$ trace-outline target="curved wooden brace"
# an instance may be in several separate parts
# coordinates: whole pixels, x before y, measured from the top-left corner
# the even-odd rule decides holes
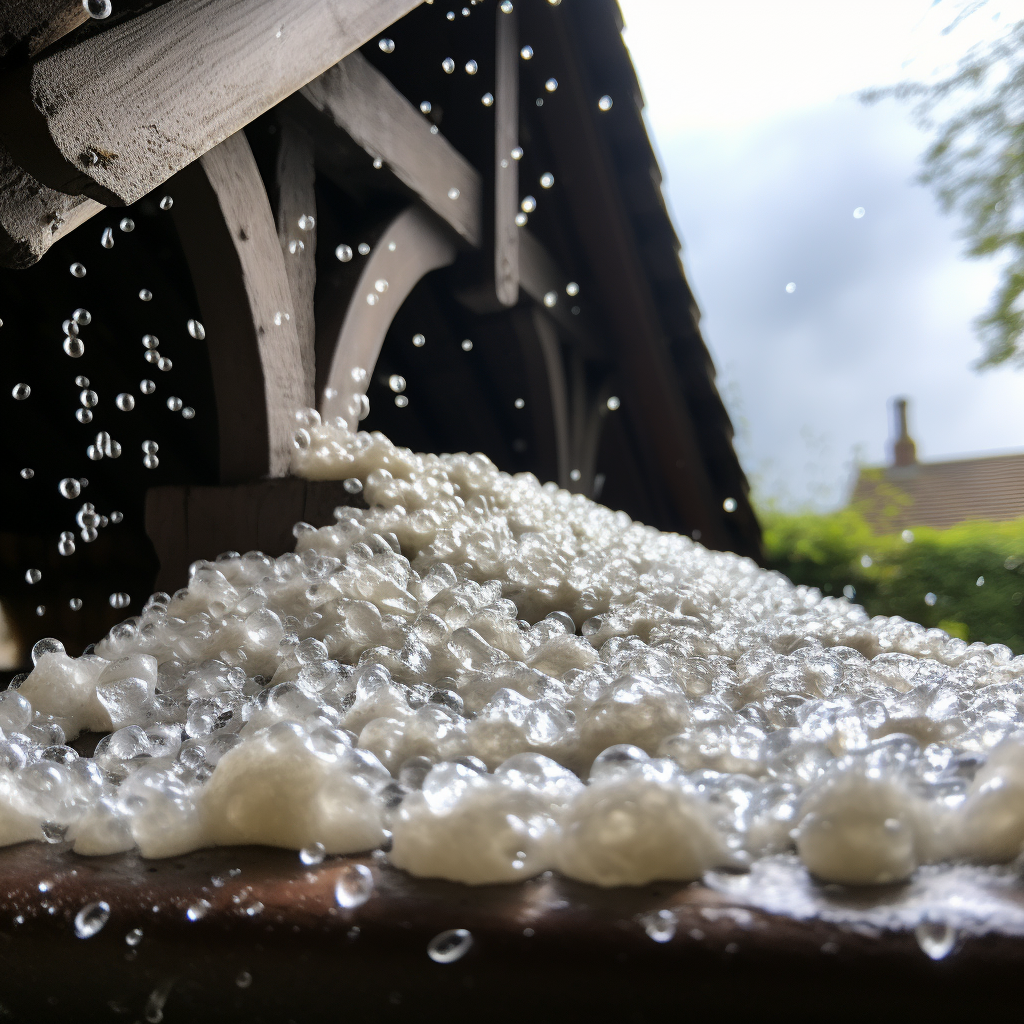
[[[236,483],[285,474],[288,470],[295,410],[312,405],[312,357],[304,359],[296,329],[285,264],[268,198],[244,132],[239,131],[169,181],[167,193],[174,199],[173,213],[198,298],[207,340],[210,355],[217,406],[221,483]]]
[[[429,272],[452,264],[456,257],[456,246],[434,216],[419,206],[409,206],[386,224],[371,252],[356,268],[340,263],[335,287],[340,294],[332,298],[331,309],[318,310],[318,361],[324,369],[322,379],[318,381],[320,411],[325,418],[343,417],[353,429],[359,420],[358,409],[392,320],[416,284]]]

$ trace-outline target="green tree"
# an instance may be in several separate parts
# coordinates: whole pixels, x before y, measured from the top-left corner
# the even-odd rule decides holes
[[[1005,261],[999,284],[988,310],[975,322],[986,351],[979,367],[1011,362],[1024,366],[1024,123],[1024,20],[1015,24],[997,41],[973,48],[960,61],[955,72],[935,83],[906,82],[890,88],[866,91],[861,98],[870,103],[889,96],[912,103],[916,122],[935,138],[924,154],[920,180],[934,189],[945,211],[957,211],[963,217],[967,256],[976,258],[1002,256]],[[957,20],[976,11],[983,3],[972,3],[965,6]]]

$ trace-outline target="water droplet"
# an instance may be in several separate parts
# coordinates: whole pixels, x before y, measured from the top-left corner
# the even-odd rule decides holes
[[[75,478],[68,477],[60,480],[58,487],[59,492],[65,499],[73,499],[79,496],[81,489],[79,481]]]
[[[350,494],[355,494],[360,493],[363,489],[363,485],[360,479],[354,477],[345,479],[343,483],[343,487],[346,492]]]
[[[468,352],[473,349],[473,343],[471,339],[466,339],[461,342],[461,347],[463,351]]]
[[[181,414],[184,419],[189,420],[193,419],[195,416],[195,409],[190,406],[186,406],[181,410]]]
[[[447,195],[450,200],[457,200],[460,195],[460,191],[457,187],[452,187],[448,189]]]
[[[126,412],[133,411],[135,404],[135,399],[130,393],[122,392],[117,395],[115,399],[115,406],[121,411]]]
[[[853,212],[853,217],[856,219],[862,219],[866,213],[866,209],[863,207],[856,207]]]
[[[130,603],[130,597],[127,593],[121,592],[117,592],[109,595],[108,601],[111,607],[119,610],[127,607]]]
[[[660,943],[665,943],[671,940],[675,935],[678,922],[677,917],[672,911],[664,909],[641,915],[638,920],[649,937],[654,941]]]
[[[133,948],[139,945],[143,937],[143,930],[140,928],[134,928],[125,935],[125,940],[126,944]]]
[[[155,391],[156,387],[155,382],[149,379],[144,379],[139,383],[139,388],[142,394],[149,395]]]
[[[304,848],[299,851],[299,859],[304,865],[313,866],[322,863],[326,855],[325,846],[321,843],[317,842],[308,847]]]
[[[552,187],[555,181],[554,175],[550,172],[546,172],[541,175],[539,182],[543,188],[548,189]]]
[[[11,395],[15,400],[22,401],[30,397],[31,393],[31,387],[25,383],[17,383],[12,389]]]
[[[96,20],[102,20],[108,17],[112,12],[112,5],[111,0],[82,0],[82,5],[89,17]]]
[[[302,214],[298,219],[298,225],[301,231],[310,231],[315,227],[316,221],[314,216],[309,214]]]
[[[129,217],[125,217],[120,221],[119,226],[120,230],[125,233],[131,233],[135,228],[135,222]]]
[[[139,299],[145,302],[151,301],[153,297],[151,290],[144,288],[139,291],[138,295]]]
[[[954,950],[957,940],[957,933],[955,929],[947,924],[943,924],[931,922],[923,922],[915,928],[915,936],[920,947],[930,959],[937,961],[945,958]]]
[[[537,204],[535,199],[532,195],[528,195],[523,198],[520,204],[521,209],[523,212],[528,214],[534,212]]]
[[[785,291],[789,294],[793,294],[796,289],[796,282],[788,282],[785,287]]]
[[[606,405],[607,409],[611,411],[619,410],[621,402],[619,397],[614,395],[607,398]]]
[[[475,75],[478,70],[478,65],[477,61],[470,59],[465,65],[465,70],[467,74],[471,75]]]
[[[453,929],[442,932],[428,942],[427,950],[428,956],[434,961],[441,964],[452,963],[462,958],[473,945],[473,937],[468,929]]]
[[[442,68],[446,74],[452,74],[455,69],[455,63],[453,59],[447,56],[442,62]]]
[[[32,568],[27,570],[24,577],[28,584],[33,585],[39,582],[42,576],[40,569]]]
[[[523,398],[517,398],[514,402],[514,407],[519,410],[523,409],[525,406],[525,402]]]
[[[87,326],[91,323],[92,319],[91,313],[87,309],[81,308],[77,308],[72,315],[74,322],[83,326]]]
[[[370,244],[363,242],[358,244],[357,249],[358,253],[363,256],[370,254],[371,249]]]
[[[101,246],[107,249],[111,249],[114,245],[115,241],[112,227],[109,226],[104,228],[101,234]]]
[[[415,334],[412,339],[412,344],[416,347],[423,347],[426,340],[424,334]]]
[[[186,916],[188,920],[194,922],[199,920],[206,916],[207,912],[211,909],[211,905],[206,899],[201,899],[191,905],[186,912]]]
[[[388,379],[388,385],[391,390],[392,391],[397,394],[404,391],[407,383],[403,376],[396,374],[392,374]]]
[[[189,334],[193,339],[201,341],[205,340],[206,334],[203,324],[197,320],[193,319],[189,319],[187,323],[187,329]]]
[[[492,93],[486,92],[481,98],[481,102],[485,107],[489,107],[493,105],[494,101],[494,97]]]
[[[74,538],[74,534],[69,531],[61,532],[58,542],[58,551],[61,556],[69,556],[74,554],[76,549]]]
[[[374,884],[372,873],[369,868],[361,864],[349,864],[342,867],[338,875],[335,887],[335,898],[339,906],[349,910],[360,906],[368,900],[373,890]]]
[[[79,262],[73,262],[70,267],[71,275],[77,278],[83,278],[87,272],[85,266]]]
[[[611,96],[606,94],[600,97],[598,101],[598,107],[602,112],[606,112],[612,108],[613,104],[613,100]]]
[[[82,939],[90,938],[99,932],[106,924],[110,915],[110,906],[104,901],[98,901],[87,904],[79,910],[74,920],[74,927],[76,935]]]
[[[31,480],[34,476],[34,470],[28,467],[26,467],[20,470],[20,475],[23,480]]]
[[[352,248],[346,244],[339,244],[335,250],[335,257],[341,262],[347,262],[351,260],[353,256]]]
[[[518,146],[512,149],[510,154],[513,159],[517,161],[521,160],[521,159],[524,154],[522,147]]]
[[[532,59],[534,52],[532,47],[528,45],[524,45],[520,51],[520,55],[523,60],[528,60]]]
[[[393,40],[389,38],[381,38],[378,43],[380,50],[385,53],[389,54],[393,52],[395,48],[395,44]]]
[[[731,497],[728,497],[724,499],[722,506],[725,511],[730,513],[735,511],[737,508],[737,500]]]
[[[175,396],[170,396],[166,401],[166,405],[169,410],[176,413],[182,409],[183,403],[179,397]]]
[[[543,302],[546,307],[551,308],[556,305],[558,297],[557,292],[553,291],[546,292],[543,298]]]
[[[501,12],[507,14],[512,12],[514,8],[513,5],[512,0],[502,0],[500,7]]]
[[[81,609],[83,605],[82,599],[78,598],[73,598],[69,600],[69,606],[72,611],[77,611]]]
[[[159,202],[159,208],[164,211],[170,210],[173,206],[174,201],[172,197],[168,195],[164,195]]]

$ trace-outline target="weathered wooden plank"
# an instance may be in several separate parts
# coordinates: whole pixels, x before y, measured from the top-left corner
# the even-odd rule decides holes
[[[392,320],[411,291],[426,273],[455,262],[456,248],[448,230],[429,212],[414,204],[399,214],[383,228],[370,254],[358,264],[337,264],[334,281],[324,281],[325,297],[318,306],[317,343],[320,388],[319,409],[325,417],[343,416],[354,429],[359,421],[356,412]]]
[[[275,172],[275,209],[277,228],[292,299],[293,317],[300,348],[304,388],[312,396],[315,373],[315,337],[314,294],[316,278],[316,211],[314,146],[307,132],[288,117],[281,116],[277,125],[277,158]]]
[[[442,135],[431,134],[429,122],[395,87],[360,54],[354,53],[302,89],[301,95],[334,126],[341,129],[364,149],[380,160],[432,210],[451,226],[470,246],[479,247],[482,243],[482,183],[476,170]]]
[[[301,348],[296,330],[286,269],[270,204],[244,133],[238,132],[176,176],[167,189],[174,199],[173,212],[200,304],[214,380],[218,418],[221,481],[234,483],[288,472],[295,410],[312,404],[312,384],[303,377]]]
[[[417,0],[290,0],[286,6],[275,0],[170,0],[166,4],[16,71],[0,86],[0,108],[5,112],[0,131],[17,161],[48,187],[115,205],[133,202],[321,73],[417,5]]]
[[[518,182],[518,161],[511,156],[518,143],[519,99],[519,50],[516,12],[514,8],[506,13],[498,10],[496,28],[495,144],[494,215],[494,258],[495,292],[500,305],[512,307],[518,302],[520,269],[519,254],[519,230],[515,222],[519,199]]]
[[[42,185],[12,159],[4,146],[0,142],[0,266],[16,269],[22,269],[36,262],[55,241],[104,209],[101,204],[83,196],[70,196]]]
[[[295,549],[295,540],[292,527],[301,520],[319,527],[333,523],[332,510],[339,505],[366,505],[360,496],[348,495],[341,481],[311,481],[293,477],[232,486],[162,486],[149,489],[146,494],[145,527],[160,562],[155,589],[171,592],[187,584],[189,564],[200,559],[212,559],[226,551],[259,551],[275,557]]]

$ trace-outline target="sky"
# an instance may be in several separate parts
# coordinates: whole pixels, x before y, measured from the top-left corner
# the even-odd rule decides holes
[[[736,446],[757,498],[790,507],[834,508],[846,504],[858,464],[888,462],[892,429],[891,398],[902,395],[910,400],[910,428],[922,460],[1024,448],[1024,369],[974,370],[982,349],[971,323],[984,311],[998,280],[998,265],[963,258],[957,217],[943,213],[930,190],[914,181],[928,138],[914,126],[909,107],[891,99],[867,106],[856,97],[861,90],[910,79],[925,80],[950,69],[961,54],[1024,16],[1024,2],[989,2],[944,35],[962,5],[952,0],[862,0],[856,4],[808,0],[620,0],[627,27],[625,34],[644,93],[648,123],[665,177],[664,192],[683,245],[683,264],[702,313],[701,328],[718,370],[718,384],[736,428]]]

